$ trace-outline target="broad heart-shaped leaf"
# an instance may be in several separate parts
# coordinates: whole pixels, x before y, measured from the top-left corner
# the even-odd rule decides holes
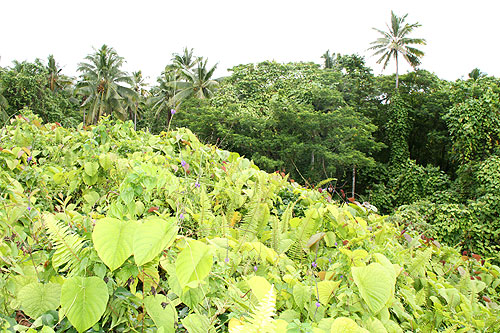
[[[260,276],[252,276],[247,282],[251,289],[253,294],[254,294],[259,302],[261,302],[265,297],[268,293],[271,288],[271,284],[264,278]]]
[[[351,269],[354,281],[360,292],[363,299],[366,303],[373,314],[376,314],[385,307],[388,302],[393,296],[393,292],[395,284],[394,271],[378,263],[373,263],[365,267],[352,267]]]
[[[332,297],[334,292],[340,284],[340,281],[320,281],[322,282],[318,282],[317,287],[318,288],[319,300],[323,305],[327,305]]]
[[[190,333],[204,333],[213,331],[213,327],[211,327],[209,318],[205,316],[200,314],[192,313],[186,317],[181,321],[183,325],[187,330]]]
[[[139,224],[136,230],[133,242],[133,252],[135,261],[138,266],[140,266],[152,260],[157,256],[165,249],[172,244],[177,234],[178,227],[177,227],[175,218],[163,219],[156,217],[145,220],[142,224]]]
[[[99,164],[96,162],[87,162],[84,164],[84,168],[85,174],[86,174],[90,177],[92,177],[96,175],[98,171],[99,168]]]
[[[61,309],[63,314],[67,316],[72,325],[80,332],[84,331],[91,327],[98,322],[105,311],[109,296],[107,287],[103,280],[97,277],[73,277],[66,280],[61,289]]]
[[[368,331],[359,326],[355,321],[349,318],[345,317],[338,317],[340,318],[336,318],[332,324],[330,333],[368,333]]]
[[[60,306],[61,285],[54,283],[49,283],[45,284],[34,282],[26,285],[19,290],[18,298],[21,303],[22,308],[25,314],[34,319],[38,318],[43,313],[50,310],[55,310]]]
[[[305,286],[299,283],[297,283],[293,288],[293,297],[295,301],[295,303],[300,307],[298,308],[303,309],[305,304],[309,304],[311,298],[311,294]]]
[[[130,221],[123,221],[113,218],[104,218],[96,222],[92,235],[93,244],[101,260],[110,268],[111,272],[121,266],[127,258],[131,256],[133,252],[133,244],[137,223]]]
[[[164,295],[159,294],[155,296],[148,296],[143,300],[147,312],[154,322],[158,329],[158,330],[163,329],[164,332],[175,332],[174,324],[177,320],[177,314],[175,309],[173,306]]]
[[[180,285],[185,292],[189,288],[196,288],[199,284],[209,273],[213,263],[213,256],[210,247],[200,241],[194,240],[189,240],[186,246],[179,254],[176,260],[175,266],[177,278]]]

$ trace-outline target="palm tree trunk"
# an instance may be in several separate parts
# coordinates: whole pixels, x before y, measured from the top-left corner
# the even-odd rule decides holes
[[[398,65],[398,54],[396,51],[395,55],[396,69],[396,89],[398,89],[399,83]]]

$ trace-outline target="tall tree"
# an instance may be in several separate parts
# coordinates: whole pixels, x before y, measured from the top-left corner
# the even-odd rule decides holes
[[[149,91],[145,88],[149,85],[145,81],[141,70],[134,72],[133,71],[131,76],[132,82],[132,88],[135,93],[127,96],[128,101],[127,104],[127,109],[129,117],[133,118],[134,124],[134,129],[137,129],[137,115],[146,98],[149,94]]]
[[[70,85],[72,82],[70,78],[62,74],[62,70],[56,62],[53,55],[48,55],[48,62],[46,67],[47,71],[47,81],[48,87],[51,91],[55,91],[57,89],[61,90]]]
[[[183,84],[180,88],[181,89],[178,95],[178,97],[183,99],[192,96],[202,99],[210,98],[213,94],[215,90],[219,83],[212,78],[217,65],[216,63],[211,69],[207,68],[207,60],[199,59],[201,60],[197,63],[197,67],[192,71],[187,70],[183,68],[182,72],[187,84]]]
[[[331,55],[328,49],[327,51],[320,57],[324,59],[324,68],[327,69],[332,69],[334,65],[334,60],[333,56],[336,54]]]
[[[387,32],[376,28],[372,28],[384,36],[371,43],[372,47],[368,48],[375,51],[374,55],[382,55],[377,61],[379,64],[383,62],[383,69],[385,69],[391,58],[394,58],[396,65],[396,88],[399,88],[399,58],[400,54],[413,68],[421,64],[420,59],[425,53],[411,45],[426,45],[425,39],[407,37],[416,28],[421,26],[418,22],[411,24],[405,22],[408,13],[401,17],[396,16],[392,10],[391,13],[391,26],[387,25]]]
[[[182,54],[173,54],[173,58],[172,59],[174,66],[178,67],[180,69],[184,68],[185,69],[189,70],[195,66],[201,59],[201,57],[197,57],[193,55],[193,50],[192,48],[188,50],[186,46],[183,50]]]
[[[84,101],[82,105],[83,110],[88,112],[88,116],[85,123],[96,123],[101,116],[112,114],[114,112],[119,119],[127,119],[126,103],[136,92],[131,88],[133,81],[127,72],[120,70],[124,62],[124,58],[120,57],[113,48],[104,45],[99,49],[85,57],[86,62],[80,63],[77,70],[81,73],[81,80],[77,85],[77,92],[84,97]]]

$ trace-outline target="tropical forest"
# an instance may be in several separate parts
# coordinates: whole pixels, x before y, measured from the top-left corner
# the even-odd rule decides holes
[[[165,61],[164,70],[149,82],[139,69],[129,73],[123,68],[126,61],[113,46],[88,47],[75,76],[66,75],[53,54],[34,61],[16,61],[0,69],[0,332],[261,332],[308,333],[361,332],[500,332],[500,79],[474,68],[464,68],[464,77],[450,82],[420,67],[425,58],[419,22],[392,12],[386,26],[375,27],[379,37],[366,47],[384,72],[376,76],[364,56],[325,50],[320,64],[309,61],[284,63],[271,60],[233,66],[224,77],[216,77],[217,59],[207,59],[188,46]],[[401,73],[401,64],[411,65],[411,70]]]

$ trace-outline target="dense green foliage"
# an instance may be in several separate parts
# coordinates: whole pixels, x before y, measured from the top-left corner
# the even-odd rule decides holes
[[[123,70],[124,58],[106,44],[89,55],[78,65],[79,78],[67,78],[51,54],[46,61],[14,62],[12,67],[0,69],[0,122],[8,126],[0,130],[1,197],[5,208],[0,213],[2,279],[0,283],[3,318],[12,326],[34,321],[33,327],[84,330],[95,325],[96,330],[176,329],[196,332],[196,327],[227,328],[232,332],[273,329],[290,332],[364,330],[379,331],[419,330],[497,330],[495,316],[500,240],[500,81],[474,68],[466,79],[449,82],[416,67],[424,53],[412,46],[426,41],[408,36],[419,24],[409,24],[392,12],[391,24],[371,46],[385,66],[393,58],[396,63],[396,75],[374,76],[361,56],[324,52],[324,66],[308,62],[282,64],[272,61],[234,66],[227,77],[213,79],[216,68],[187,48],[170,59],[152,87],[148,87],[140,71],[129,73]],[[400,76],[397,63],[403,56],[415,70]],[[385,276],[384,287],[365,281],[372,275]],[[393,277],[386,260],[404,270]],[[74,292],[76,288],[86,289],[86,297]],[[390,214],[387,219],[372,213]],[[342,239],[342,247],[331,245]]]
[[[418,331],[498,331],[500,268],[475,254],[462,256],[454,249],[440,244],[427,236],[401,227],[358,203],[348,205],[333,201],[329,193],[303,188],[277,173],[267,174],[238,154],[201,144],[188,129],[180,129],[155,135],[133,129],[133,124],[105,120],[88,128],[67,129],[56,124],[45,124],[29,112],[10,121],[0,140],[0,186],[1,190],[0,235],[4,240],[0,248],[0,326],[8,330],[76,331],[129,331],[198,332],[217,331],[246,332],[262,330],[273,332],[341,332],[347,330],[389,332]],[[488,172],[485,165],[480,173],[484,178]]]

